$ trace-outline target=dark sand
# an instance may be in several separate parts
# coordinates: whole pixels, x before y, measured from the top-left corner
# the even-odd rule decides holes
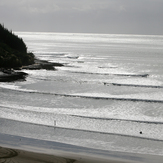
[[[0,163],[6,163],[4,162],[9,163],[7,162],[16,163],[44,163],[42,162],[47,163],[73,163],[74,161],[74,160],[63,158],[51,155],[35,153],[31,152],[29,152],[21,150],[17,150],[8,148],[4,148],[0,147]]]

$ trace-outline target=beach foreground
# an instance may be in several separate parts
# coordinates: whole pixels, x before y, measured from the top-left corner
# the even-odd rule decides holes
[[[40,163],[44,162],[49,163],[154,163],[152,162],[162,163],[163,161],[163,157],[161,156],[142,154],[127,153],[123,152],[111,151],[107,151],[101,150],[82,147],[61,143],[27,138],[22,137],[3,134],[0,134],[0,163],[6,162],[23,163]]]

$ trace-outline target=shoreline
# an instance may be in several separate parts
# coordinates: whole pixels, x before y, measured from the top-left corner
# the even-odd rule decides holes
[[[153,162],[162,163],[163,161],[163,156],[157,155],[140,154],[136,153],[131,153],[115,151],[111,151],[101,150],[83,147],[57,142],[28,138],[17,136],[5,134],[0,133],[0,163],[3,159],[3,161],[12,160],[16,163],[18,162],[21,163],[27,163],[30,159],[30,163],[36,163],[47,162],[52,163],[50,162],[59,163],[113,163],[155,163]]]

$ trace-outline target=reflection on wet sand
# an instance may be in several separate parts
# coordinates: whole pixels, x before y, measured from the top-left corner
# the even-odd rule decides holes
[[[0,147],[0,163],[44,163],[42,162],[47,163],[73,163],[76,161],[72,159],[68,159],[55,156],[52,155],[40,154],[29,152],[24,151],[20,150],[15,150],[7,148],[4,148]]]

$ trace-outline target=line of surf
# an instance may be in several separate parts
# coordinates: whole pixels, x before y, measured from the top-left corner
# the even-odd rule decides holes
[[[72,112],[68,111],[70,112],[65,112],[65,110],[61,112],[58,113],[55,111],[59,109],[54,110],[54,107],[53,109],[51,108],[44,108],[44,106],[41,110],[40,107],[30,107],[26,106],[25,112],[29,111],[29,112],[41,114],[40,113],[46,114],[47,113],[55,113],[55,115],[66,115],[79,118],[86,119],[90,119],[106,121],[111,121],[128,122],[142,123],[147,124],[158,124],[162,125],[163,123],[163,121],[153,120],[154,121],[149,120],[135,119],[118,118],[112,117],[106,117],[90,116],[78,114],[72,114]],[[12,108],[12,107],[1,104],[0,103],[0,107],[5,109],[16,109],[20,110],[23,107],[24,109],[24,106],[18,106],[17,105]],[[0,118],[4,118],[5,117],[0,117]],[[24,110],[23,108],[22,110]]]
[[[104,85],[110,85],[111,84],[115,86],[125,86],[136,87],[140,87],[153,88],[163,88],[163,86],[159,85],[146,85],[132,84],[128,84],[114,83],[104,83]]]
[[[140,102],[146,102],[159,103],[163,103],[163,100],[157,99],[140,98],[130,97],[118,97],[115,95],[104,95],[106,96],[100,95],[92,95],[76,94],[64,94],[49,92],[40,92],[36,90],[30,90],[22,89],[16,88],[18,89],[6,88],[13,91],[16,91],[26,93],[32,93],[45,95],[49,95],[60,96],[65,97],[80,98],[92,99],[103,100],[112,100],[125,101]]]
[[[78,71],[74,71],[66,70],[67,72],[74,73],[86,74],[90,74],[94,75],[92,74],[99,75],[108,75],[121,76],[135,77],[147,77],[150,75],[148,74],[134,74],[130,73],[132,74],[128,73],[129,74],[125,73],[127,74],[119,73],[120,74],[114,73],[104,73],[92,72]]]
[[[163,122],[159,121],[144,121],[140,120],[126,119],[112,118],[97,117],[84,116],[76,115],[72,115],[70,116],[76,117],[88,119],[104,120],[109,121],[119,121],[134,122],[140,123],[151,124],[163,124]]]

